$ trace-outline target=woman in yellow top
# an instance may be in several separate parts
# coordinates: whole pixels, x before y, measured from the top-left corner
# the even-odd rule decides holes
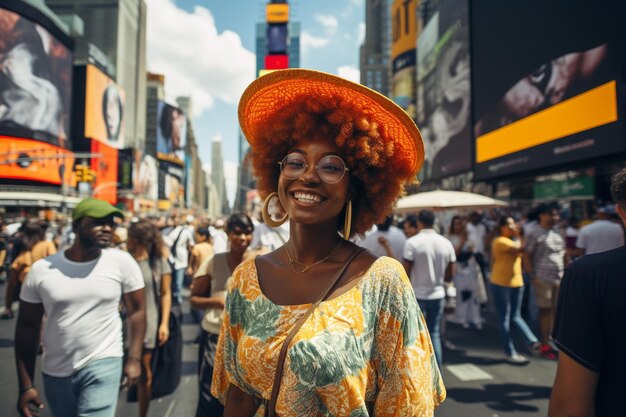
[[[499,219],[498,225],[499,229],[499,236],[492,241],[492,253],[491,289],[498,316],[498,321],[503,349],[511,362],[517,364],[523,364],[528,362],[527,358],[517,352],[513,343],[510,330],[512,323],[518,329],[527,343],[531,353],[538,354],[541,344],[522,317],[520,312],[523,295],[522,256],[523,249],[519,239],[519,227],[511,216],[504,216]]]
[[[389,99],[369,89],[333,75],[308,70],[294,69],[273,72],[256,79],[243,94],[239,107],[240,125],[252,148],[252,160],[259,192],[264,198],[278,198],[290,223],[290,237],[286,244],[272,252],[243,262],[235,271],[230,282],[215,362],[212,394],[225,404],[225,416],[262,416],[270,399],[281,348],[297,320],[319,299],[343,265],[359,248],[347,240],[354,233],[362,234],[389,214],[405,183],[413,180],[423,161],[423,146],[419,131],[409,116]],[[378,258],[365,251],[359,253],[321,304],[311,313],[288,346],[275,408],[277,416],[432,416],[437,405],[446,397],[428,332],[406,273],[399,262],[389,257]],[[267,225],[277,225],[267,214],[268,199],[263,213]]]

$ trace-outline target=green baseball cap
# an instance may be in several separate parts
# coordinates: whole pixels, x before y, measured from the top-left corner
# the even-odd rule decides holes
[[[89,217],[98,219],[106,217],[111,215],[119,217],[123,219],[124,217],[122,211],[105,201],[93,198],[86,198],[79,202],[74,209],[72,215],[72,220],[77,220],[83,217]]]

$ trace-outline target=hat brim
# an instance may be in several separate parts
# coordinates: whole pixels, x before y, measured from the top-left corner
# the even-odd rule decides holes
[[[81,213],[77,216],[72,219],[77,220],[83,217],[88,217],[97,219],[101,219],[106,217],[111,216],[117,217],[124,220],[124,214],[117,208],[113,209],[102,207],[104,208],[93,208],[88,212]]]
[[[244,135],[253,149],[263,144],[263,134],[272,123],[273,119],[295,99],[302,96],[326,98],[340,98],[361,108],[368,108],[372,110],[370,120],[385,128],[386,136],[385,140],[393,140],[395,150],[391,163],[410,168],[411,175],[416,175],[424,160],[424,147],[421,133],[412,118],[400,107],[387,97],[367,87],[328,73],[304,69],[283,69],[261,76],[250,84],[244,92],[239,103],[238,112],[239,122]]]

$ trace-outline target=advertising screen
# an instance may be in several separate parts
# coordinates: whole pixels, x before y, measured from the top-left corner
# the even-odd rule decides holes
[[[25,139],[17,139],[10,137],[0,136],[0,154],[3,155],[0,164],[0,178],[7,178],[42,182],[54,185],[71,184],[72,180],[74,161],[74,153],[60,147],[37,141]]]
[[[153,157],[149,155],[144,155],[142,151],[138,150],[134,150],[134,167],[132,171],[133,179],[134,192],[137,197],[155,202],[158,200],[158,161]]]
[[[285,54],[287,51],[287,23],[281,24],[267,24],[267,50],[269,54]]]
[[[489,178],[568,163],[623,151],[626,149],[617,94],[622,84],[623,22],[624,2],[617,0],[609,0],[592,5],[583,0],[558,0],[547,4],[540,0],[510,1],[486,0],[472,3],[472,39],[474,88],[478,93],[474,97],[474,121],[476,174],[478,178]]]
[[[91,168],[94,172],[95,178],[93,185],[93,197],[104,200],[114,205],[117,203],[118,175],[118,150],[93,139],[91,142],[91,152],[102,155],[99,157],[91,157]]]
[[[272,70],[280,69],[284,69],[288,68],[289,64],[289,59],[288,55],[265,55],[265,69]]]
[[[37,23],[12,11],[0,7],[0,135],[27,138],[44,141],[56,146],[67,148],[69,135],[72,71],[72,52],[46,29]]]
[[[159,100],[157,107],[157,158],[171,161],[183,166],[184,161],[184,152],[186,137],[186,132],[187,124],[186,117],[180,109]]]
[[[269,23],[284,23],[288,22],[289,14],[289,4],[266,4],[266,21]]]
[[[441,0],[435,13],[421,32],[418,39],[417,56],[417,112],[416,121],[422,133],[425,147],[425,162],[420,176],[423,181],[445,177],[470,170],[472,165],[471,154],[472,147],[470,113],[471,104],[468,5],[467,0]]]
[[[158,194],[159,200],[164,200],[168,201],[175,206],[182,206],[182,202],[184,201],[184,187],[183,183],[184,171],[182,167],[176,165],[166,161],[159,161],[159,185]]]
[[[392,6],[392,45],[391,49],[392,71],[392,84],[391,91],[393,101],[400,106],[415,120],[416,114],[415,74],[416,68],[416,45],[418,33],[417,8],[420,1],[417,0],[395,0]]]
[[[125,93],[123,89],[93,65],[87,65],[86,72],[85,115],[85,127],[84,131],[85,137],[97,140],[115,148],[120,149],[125,147],[124,137]]]

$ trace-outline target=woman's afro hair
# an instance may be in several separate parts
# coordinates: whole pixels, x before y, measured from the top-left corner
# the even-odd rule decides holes
[[[401,166],[393,159],[395,148],[393,140],[386,135],[385,127],[374,122],[372,111],[336,97],[320,99],[313,97],[301,96],[289,99],[289,105],[282,108],[264,131],[258,142],[263,144],[253,149],[251,154],[253,168],[257,181],[257,188],[262,199],[276,190],[280,169],[277,163],[284,157],[289,149],[299,142],[333,138],[336,145],[342,150],[352,178],[353,203],[352,228],[354,234],[362,234],[370,229],[372,225],[382,222],[391,211],[396,200],[404,191],[405,182],[415,182],[415,175],[410,166]],[[343,220],[338,223],[338,230],[343,229]]]

